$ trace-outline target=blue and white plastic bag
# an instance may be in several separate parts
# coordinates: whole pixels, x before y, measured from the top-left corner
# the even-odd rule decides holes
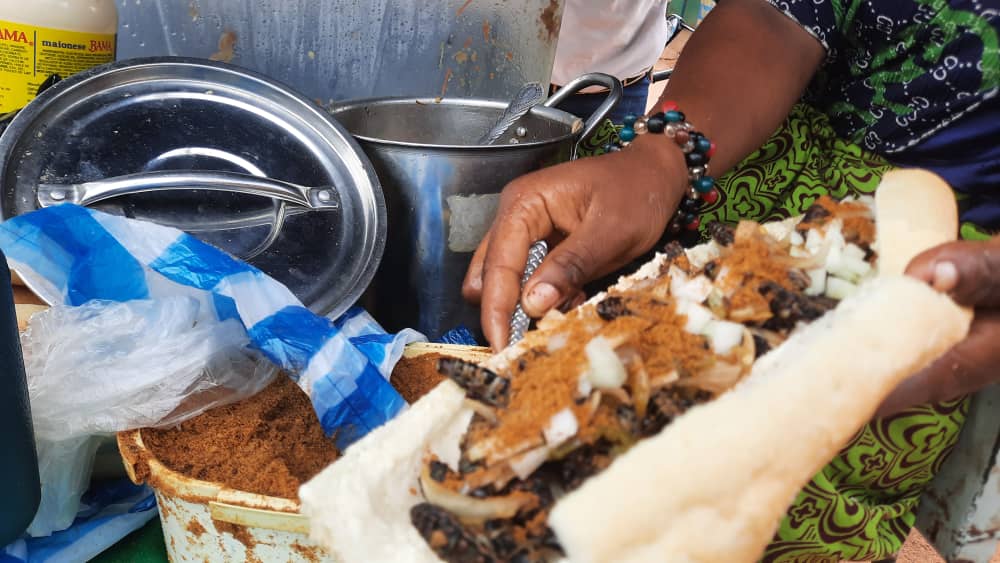
[[[243,325],[253,346],[293,377],[312,399],[322,425],[329,435],[335,432],[339,446],[345,447],[397,415],[406,403],[387,380],[406,343],[424,340],[420,334],[408,329],[394,336],[387,335],[367,314],[356,308],[337,323],[310,312],[288,289],[259,270],[179,230],[66,204],[21,215],[0,225],[0,244],[15,271],[47,301],[77,306],[96,299],[121,302],[172,297],[191,297],[220,321],[235,319]]]
[[[150,350],[149,361],[168,372],[184,361],[182,350],[187,349],[206,366],[213,354],[194,354],[199,347],[222,351],[223,360],[239,360],[231,352],[248,346],[284,370],[308,393],[324,429],[342,449],[400,413],[406,403],[389,383],[390,372],[407,344],[424,338],[410,329],[390,336],[363,310],[354,308],[335,322],[310,312],[286,287],[254,268],[178,230],[67,204],[16,217],[0,225],[0,243],[12,267],[45,301],[72,306],[43,313],[51,317],[76,315],[96,330],[96,344],[88,349],[79,341],[58,351],[62,354],[89,354],[83,374],[64,368],[56,371],[68,378],[48,377],[50,395],[39,404],[38,413],[72,430],[71,435],[47,436],[62,459],[92,458],[91,436],[154,424],[175,423],[201,412],[205,405],[179,405],[192,392],[187,386],[163,391],[155,377],[144,388],[139,376],[116,373],[118,384],[99,379],[102,349],[134,361],[125,371],[135,374],[141,369],[143,350]],[[47,522],[36,522],[33,531],[42,535],[71,523],[76,505],[60,504]],[[76,500],[82,492],[83,477],[63,474],[52,477]],[[153,393],[143,399],[129,392],[147,392],[150,385],[169,401],[154,406]],[[115,338],[99,338],[102,321],[120,331]],[[65,358],[44,359],[34,374],[38,375]],[[87,396],[85,390],[97,380],[103,384],[97,398]],[[173,361],[156,342],[177,344]],[[268,379],[244,372],[257,391]],[[73,413],[77,402],[95,407],[87,413]],[[186,385],[201,385],[206,378],[193,378]],[[112,361],[105,368],[124,367],[121,362]],[[100,402],[113,396],[117,403]],[[150,333],[165,329],[165,336]]]

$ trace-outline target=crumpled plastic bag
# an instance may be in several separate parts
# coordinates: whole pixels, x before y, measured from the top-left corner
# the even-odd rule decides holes
[[[34,316],[21,339],[38,454],[42,489],[41,505],[27,533],[43,537],[72,525],[78,511],[80,498],[89,487],[94,454],[102,438],[120,431],[150,426],[173,426],[209,409],[245,398],[262,390],[277,372],[275,366],[247,348],[250,342],[241,324],[233,319],[220,321],[191,297],[170,297],[154,300],[134,300],[121,303],[94,300],[77,307],[58,306]]]
[[[389,335],[364,311],[356,307],[335,321],[313,314],[283,285],[253,267],[177,229],[121,217],[65,203],[16,217],[0,224],[0,244],[12,268],[44,301],[82,307],[95,300],[120,303],[185,298],[197,304],[196,323],[212,321],[242,328],[250,347],[278,366],[306,392],[326,433],[343,449],[401,412],[407,405],[388,379],[406,344],[426,339],[412,329]],[[82,435],[40,445],[39,454],[54,458],[72,451],[86,459],[95,445]],[[133,396],[134,405],[117,408],[119,412],[164,409],[143,404],[156,402],[152,396],[171,391],[152,389],[147,397]],[[80,477],[63,472],[60,489],[69,492]],[[75,408],[76,402],[64,398],[61,407],[43,416],[71,416],[57,411]],[[184,364],[187,349],[168,360]],[[88,422],[91,428],[108,428],[99,422]],[[78,389],[80,401],[87,403],[86,394]],[[89,467],[84,467],[81,474],[90,475]]]

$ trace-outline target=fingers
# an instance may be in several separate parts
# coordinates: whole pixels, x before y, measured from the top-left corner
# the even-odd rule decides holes
[[[591,212],[584,220],[579,227],[549,253],[525,287],[522,303],[527,314],[533,317],[539,317],[552,308],[570,304],[580,294],[583,285],[601,274],[625,263],[622,257],[630,242],[616,239],[614,230],[603,224],[599,215]]]
[[[914,405],[953,399],[983,388],[990,384],[1000,381],[1000,352],[996,345],[1000,336],[1000,310],[978,310],[967,338],[929,366],[903,382],[883,403],[878,411],[877,416],[885,416]]]
[[[936,289],[949,294],[959,303],[966,306],[989,307],[1000,307],[1000,238],[987,241],[964,241],[950,243],[933,248],[917,256],[908,267],[906,273],[930,284]]]
[[[462,294],[464,299],[473,304],[479,304],[482,296],[483,280],[483,270],[486,253],[491,242],[492,228],[484,237],[474,253],[462,285]]]
[[[484,334],[494,349],[499,350],[506,346],[509,335],[509,323],[521,293],[521,283],[530,247],[535,241],[546,238],[552,230],[552,223],[543,199],[539,194],[531,192],[518,194],[516,188],[510,191],[512,203],[506,208],[502,207],[490,238],[499,244],[489,244],[485,251],[482,269],[481,320]]]

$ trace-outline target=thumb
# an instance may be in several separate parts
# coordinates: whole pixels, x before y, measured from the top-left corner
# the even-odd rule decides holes
[[[948,243],[928,250],[919,255],[911,262],[906,271],[909,275],[925,281],[938,290],[950,294],[955,301],[964,306],[993,307],[1000,307],[1000,237],[985,241],[964,241]]]
[[[623,264],[617,264],[624,249],[620,245],[608,240],[608,229],[598,227],[596,221],[588,219],[581,224],[579,228],[552,249],[525,286],[522,302],[525,311],[529,316],[537,317],[579,295],[584,284],[605,272]]]

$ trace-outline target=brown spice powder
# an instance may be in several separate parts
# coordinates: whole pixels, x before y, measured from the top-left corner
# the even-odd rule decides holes
[[[578,323],[567,323],[561,333],[568,330],[566,346],[556,352],[537,354],[525,369],[512,378],[508,407],[498,411],[498,425],[487,433],[496,441],[497,448],[512,447],[527,441],[537,439],[553,415],[565,408],[573,405],[584,360],[583,347],[591,338]],[[480,437],[472,433],[469,438],[475,442]]]
[[[438,360],[447,357],[438,353],[432,353],[408,358],[404,357],[398,362],[393,371],[390,380],[393,386],[410,405],[428,393],[446,378],[437,371]]]
[[[598,333],[622,346],[631,346],[636,349],[650,373],[665,374],[677,369],[688,372],[696,370],[710,360],[711,354],[703,336],[690,334],[684,330],[686,319],[677,313],[674,303],[655,300],[638,291],[618,293],[626,300],[630,315],[619,317],[608,323],[599,320],[594,306],[584,307],[573,312],[570,321],[545,335],[550,337],[557,333],[564,335],[566,342],[564,347],[554,352],[540,350],[532,356],[525,369],[512,377],[510,401],[507,407],[498,411],[498,425],[476,425],[470,433],[471,443],[486,439],[494,439],[498,448],[511,447],[538,437],[553,415],[569,407],[580,421],[585,419],[586,405],[576,403],[580,375],[586,366],[584,347],[594,337],[586,326],[596,322],[604,325]]]
[[[288,377],[279,376],[273,383],[256,395],[240,402],[210,410],[173,428],[142,430],[142,438],[154,456],[169,468],[193,478],[218,483],[237,490],[296,500],[299,486],[314,476],[337,458],[338,452],[332,441],[325,436],[309,400],[303,391]]]

